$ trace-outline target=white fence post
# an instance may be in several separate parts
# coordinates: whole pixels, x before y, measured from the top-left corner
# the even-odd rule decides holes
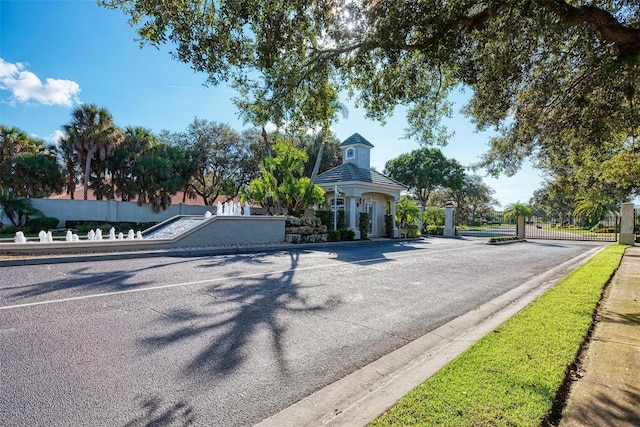
[[[516,232],[519,239],[525,239],[525,217],[521,215],[517,217],[517,228]]]
[[[445,207],[445,227],[443,233],[444,237],[445,236],[451,237],[456,235],[454,218],[455,206],[452,204],[447,204]]]
[[[618,244],[634,245],[635,241],[635,209],[633,203],[624,203],[621,205],[620,220],[620,230]]]

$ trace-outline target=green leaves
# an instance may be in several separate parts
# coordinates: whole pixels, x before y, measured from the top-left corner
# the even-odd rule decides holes
[[[396,216],[396,222],[398,223],[400,230],[404,230],[408,225],[413,225],[420,220],[420,209],[413,200],[406,196],[402,196],[396,204],[395,208]]]
[[[77,154],[79,162],[83,164],[84,200],[87,200],[89,183],[91,178],[93,160],[103,161],[113,156],[116,148],[124,138],[123,131],[114,125],[112,115],[105,109],[93,104],[83,104],[73,109],[71,121],[64,128],[72,148]]]
[[[191,175],[191,170],[183,149],[164,144],[160,144],[153,147],[146,153],[139,156],[133,169],[133,173],[136,178],[134,186],[137,194],[139,204],[148,202],[152,204],[153,209],[157,212],[171,205],[171,196],[178,192]]]
[[[519,217],[524,217],[526,218],[532,216],[532,208],[528,205],[525,204],[518,201],[507,205],[504,210],[504,220],[515,220]]]
[[[441,188],[448,188],[455,190],[461,188],[465,176],[463,166],[454,159],[447,159],[439,149],[425,147],[400,156],[387,162],[385,166],[385,173],[408,186],[422,204],[425,207],[432,192]]]
[[[255,131],[250,131],[240,134],[227,125],[196,118],[184,132],[170,134],[166,133],[161,136],[162,140],[184,149],[194,171],[193,176],[188,182],[189,189],[201,196],[206,204],[212,204],[219,195],[224,195],[230,198],[235,197],[243,186],[247,185],[257,174],[260,152],[255,149],[259,142],[259,137]]]
[[[281,215],[286,214],[296,216],[301,216],[306,208],[316,203],[324,202],[324,189],[312,183],[310,178],[302,176],[304,165],[308,158],[304,151],[296,148],[290,140],[280,139],[273,146],[273,157],[268,157],[263,160],[260,178],[252,180],[243,198],[261,204],[270,215]]]
[[[288,1],[228,0],[224,1],[186,0],[102,0],[100,4],[126,12],[144,42],[155,45],[171,43],[176,58],[209,75],[209,83],[228,82],[241,92],[237,102],[245,119],[261,127],[269,122],[297,129],[320,127],[327,130],[335,117],[338,94],[347,93],[366,109],[369,117],[384,122],[398,105],[407,107],[407,135],[425,144],[445,144],[450,134],[440,121],[452,113],[448,97],[453,88],[470,87],[474,93],[465,111],[481,130],[495,129],[498,135],[490,141],[490,149],[482,163],[493,174],[514,174],[526,158],[532,157],[538,167],[556,169],[569,160],[579,169],[588,157],[584,147],[601,148],[618,152],[628,138],[637,138],[640,124],[637,107],[640,90],[640,7],[635,0],[593,3],[540,0],[486,0],[341,2],[336,0]]]
[[[14,197],[46,197],[61,190],[63,186],[63,180],[60,168],[56,160],[54,147],[45,147],[42,140],[28,136],[25,132],[15,127],[10,128],[0,124],[0,191],[10,191]]]

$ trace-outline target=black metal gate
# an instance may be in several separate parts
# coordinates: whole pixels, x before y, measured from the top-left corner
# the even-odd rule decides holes
[[[636,243],[640,243],[640,209],[635,207],[634,212],[634,227],[635,241]]]
[[[485,237],[500,236],[516,236],[516,225],[515,221],[506,221],[504,218],[503,213],[498,212],[490,215],[470,219],[456,226],[456,231],[458,235],[467,236]]]
[[[588,225],[583,221],[570,217],[561,222],[558,218],[536,216],[525,219],[525,238],[530,239],[545,239],[562,240],[615,242],[618,240],[619,222],[619,216],[614,214],[610,214],[594,225]]]

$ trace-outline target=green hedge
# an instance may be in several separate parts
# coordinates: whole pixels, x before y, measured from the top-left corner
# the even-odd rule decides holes
[[[360,238],[363,239],[368,239],[368,233],[371,223],[371,221],[369,213],[365,212],[361,212],[359,216],[359,224]]]
[[[489,242],[492,243],[497,243],[510,241],[514,241],[521,240],[516,236],[494,236],[489,238]]]
[[[443,235],[444,230],[444,226],[428,225],[427,225],[425,229],[426,234],[431,235]]]
[[[419,229],[418,225],[414,224],[408,224],[404,226],[405,232],[405,237],[412,238],[418,237],[419,233]]]
[[[31,218],[24,228],[27,233],[37,233],[41,231],[49,231],[58,228],[59,220],[58,218],[50,217],[40,217],[36,218]]]
[[[393,238],[393,230],[394,232],[393,223],[393,217],[391,214],[387,214],[384,216],[385,226],[385,231],[386,237]]]
[[[117,233],[121,232],[125,233],[132,229],[135,231],[143,231],[157,224],[156,222],[144,222],[140,223],[130,222],[121,222],[87,221],[70,221],[65,222],[65,228],[76,230],[79,234],[83,234],[87,233],[91,230],[101,229],[105,231],[113,227]]]
[[[334,228],[333,223],[334,214],[332,210],[315,210],[315,216],[320,219],[321,223],[326,226],[330,230]],[[337,229],[342,229],[346,228],[345,211],[343,210],[337,210]]]
[[[355,236],[355,234],[353,230],[347,229],[341,229],[339,230],[338,230],[340,234],[340,240],[354,240]]]

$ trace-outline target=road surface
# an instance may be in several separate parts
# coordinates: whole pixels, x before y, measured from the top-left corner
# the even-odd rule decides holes
[[[593,244],[540,242],[493,246],[484,245],[485,239],[456,240],[432,238],[413,243],[382,243],[324,247],[320,249],[232,256],[170,257],[0,268],[0,426],[85,426],[202,425],[231,426],[252,425],[397,348],[559,264],[593,248]]]

